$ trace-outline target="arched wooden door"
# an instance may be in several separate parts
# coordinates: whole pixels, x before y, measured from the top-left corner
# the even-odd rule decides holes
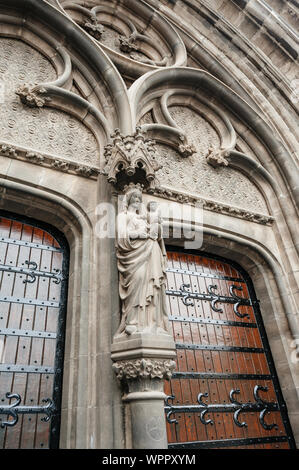
[[[59,439],[61,391],[64,339],[68,260],[67,246],[63,238],[50,228],[28,219],[22,219],[3,212],[0,215],[0,423],[0,448],[9,449],[22,448],[57,448]]]
[[[282,396],[262,321],[258,303],[250,279],[236,264],[225,262],[219,258],[168,250],[167,289],[170,317],[177,350],[177,367],[170,382],[165,381],[165,392],[168,396],[165,407],[169,448],[232,448],[236,449],[263,448],[291,448],[295,446],[287,414],[286,406]]]

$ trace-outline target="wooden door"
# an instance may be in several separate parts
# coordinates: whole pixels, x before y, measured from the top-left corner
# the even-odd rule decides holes
[[[67,281],[67,248],[64,240],[50,229],[30,221],[21,220],[3,212],[0,216],[0,422],[0,448],[10,449],[21,448],[54,448],[58,446],[60,419],[60,406],[64,337],[65,309]]]
[[[246,274],[236,265],[208,255],[202,256],[176,251],[168,251],[167,288],[170,317],[177,350],[177,367],[171,381],[165,381],[165,392],[168,396],[165,407],[169,448],[235,448],[248,449],[291,448],[295,447],[284,401],[281,392],[263,325],[258,303],[250,280]]]

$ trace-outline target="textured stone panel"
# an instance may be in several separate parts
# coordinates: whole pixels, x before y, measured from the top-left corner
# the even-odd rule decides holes
[[[145,113],[140,120],[139,119],[138,126],[139,126],[147,124],[151,124],[154,123],[154,118],[153,120],[152,112],[150,111],[146,113]]]
[[[35,85],[39,83],[54,81],[57,77],[55,69],[49,61],[37,51],[20,40],[0,38],[0,82],[4,91],[4,97],[2,98],[0,118],[0,138],[4,141],[27,148],[88,164],[97,165],[97,144],[93,135],[80,121],[64,112],[48,108],[30,108],[22,104],[15,92],[20,85],[25,84]]]
[[[157,144],[158,154],[157,158],[158,162],[163,165],[163,168],[157,172],[157,176],[162,186],[166,186],[176,190],[193,193],[208,199],[212,199],[217,201],[257,212],[268,213],[266,204],[262,195],[256,186],[245,176],[240,172],[234,169],[221,167],[216,169],[212,168],[206,161],[206,157],[209,147],[219,148],[220,144],[219,136],[210,123],[189,108],[181,106],[173,106],[168,109],[172,117],[180,127],[186,132],[189,142],[193,144],[198,151],[190,157],[184,159],[173,149],[165,145]]]
[[[106,46],[119,53],[122,53],[119,46],[119,39],[120,33],[113,29],[108,27],[109,26],[105,25],[103,33],[101,37],[100,42]]]

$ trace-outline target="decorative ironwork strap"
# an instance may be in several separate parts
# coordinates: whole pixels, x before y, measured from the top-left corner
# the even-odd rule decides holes
[[[243,404],[236,399],[235,395],[241,394],[239,389],[232,389],[229,394],[230,403],[212,404],[207,404],[201,400],[208,397],[208,393],[200,393],[197,398],[198,405],[178,405],[170,404],[169,400],[175,400],[175,395],[168,396],[165,401],[165,408],[167,421],[171,424],[179,422],[174,418],[170,418],[172,414],[180,412],[200,412],[199,418],[203,425],[213,425],[214,421],[211,419],[206,420],[205,415],[211,412],[230,412],[234,413],[233,416],[234,423],[239,427],[247,427],[247,423],[245,421],[239,422],[239,414],[246,411],[255,412],[260,412],[259,420],[263,428],[266,430],[278,429],[278,427],[275,423],[271,424],[265,423],[264,419],[267,412],[274,411],[279,411],[279,407],[278,403],[272,403],[264,401],[259,395],[259,391],[266,391],[269,389],[256,384],[253,393],[256,403],[248,402]]]
[[[194,303],[192,299],[196,299],[210,301],[212,310],[216,312],[223,313],[223,309],[217,307],[217,303],[226,303],[233,304],[234,313],[240,318],[249,317],[251,316],[247,313],[241,314],[238,309],[242,305],[252,306],[252,303],[250,299],[239,297],[235,292],[235,290],[241,291],[244,289],[240,286],[232,285],[229,289],[231,297],[219,295],[214,291],[218,289],[217,285],[209,285],[207,289],[209,294],[193,292],[186,289],[190,289],[190,284],[181,284],[179,291],[171,290],[166,290],[166,293],[169,295],[182,297],[182,302],[187,306],[194,306]]]
[[[179,349],[203,350],[221,351],[236,352],[260,353],[261,353],[265,352],[263,348],[256,348],[237,346],[229,346],[213,345],[207,344],[209,345],[201,345],[185,343],[176,343],[176,348]]]
[[[32,365],[25,365],[5,364],[0,364],[0,372],[17,373],[32,373],[53,374],[54,372],[54,368],[50,366]]]
[[[273,375],[267,374],[245,374],[225,373],[193,372],[179,372],[175,371],[172,375],[172,379],[217,379],[240,380],[271,380]]]
[[[212,274],[208,273],[189,270],[174,268],[168,268],[167,267],[166,272],[170,272],[175,273],[201,277],[213,279],[225,280],[235,282],[245,283],[246,281],[245,280],[241,278],[233,277],[222,275]]]
[[[60,306],[59,302],[43,300],[39,299],[34,299],[17,297],[7,296],[0,296],[0,302],[17,303],[31,305],[48,307],[59,308]]]
[[[13,336],[33,337],[51,339],[56,339],[58,335],[54,332],[41,331],[33,330],[27,330],[15,329],[9,328],[11,329],[5,328],[0,328],[0,335]]]
[[[0,428],[11,427],[17,424],[19,416],[19,414],[37,414],[39,413],[47,415],[41,419],[46,422],[50,420],[51,416],[54,414],[55,410],[54,404],[52,400],[48,398],[41,401],[48,404],[41,406],[20,406],[21,400],[22,400],[20,395],[16,393],[9,393],[9,392],[5,394],[7,399],[15,399],[16,401],[9,405],[0,405],[0,415],[12,416],[13,420],[2,421]]]
[[[239,327],[252,328],[256,328],[258,327],[256,323],[250,322],[239,321],[221,320],[210,319],[194,317],[189,317],[174,315],[170,315],[169,320],[173,321],[184,322],[195,323],[206,324],[221,325]]]
[[[43,277],[53,279],[53,283],[60,284],[63,279],[61,271],[62,270],[54,269],[54,272],[41,271],[37,269],[37,263],[33,261],[26,260],[24,263],[29,267],[27,268],[17,267],[6,265],[0,265],[0,271],[2,271],[19,274],[25,274],[28,278],[23,280],[23,283],[33,283],[36,281],[36,277]]]
[[[32,248],[36,248],[48,251],[53,251],[62,253],[63,249],[55,247],[41,244],[32,242],[28,242],[23,240],[18,240],[2,237],[0,237],[0,242],[7,243],[15,245],[24,246]]]

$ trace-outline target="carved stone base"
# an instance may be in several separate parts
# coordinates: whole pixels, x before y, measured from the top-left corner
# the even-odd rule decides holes
[[[111,356],[113,361],[126,360],[124,359],[145,358],[170,359],[176,357],[175,348],[175,344],[172,336],[167,334],[156,335],[140,333],[129,335],[124,334],[114,337],[111,349],[112,354]]]
[[[166,423],[164,409],[164,400],[166,396],[163,390],[164,386],[164,379],[170,379],[176,364],[174,360],[176,355],[174,340],[171,335],[156,335],[137,334],[129,336],[119,336],[115,338],[112,347],[113,368],[119,381],[125,386],[126,392],[123,397],[127,418],[127,432],[130,436],[130,447],[137,449],[162,449],[167,447]]]

